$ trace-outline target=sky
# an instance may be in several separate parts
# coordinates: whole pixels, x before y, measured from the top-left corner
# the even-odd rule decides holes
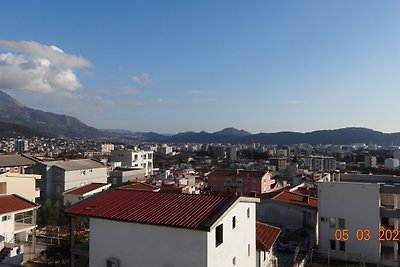
[[[190,131],[203,131],[214,132],[230,126],[253,133],[287,131],[305,132],[322,129],[333,129],[345,127],[366,127],[385,132],[400,132],[399,114],[400,108],[400,1],[339,0],[331,1],[309,0],[281,0],[245,1],[241,0],[163,1],[90,1],[4,0],[1,5],[0,28],[0,89],[14,97],[23,104],[37,109],[74,116],[89,125],[102,129],[121,129],[167,133]]]

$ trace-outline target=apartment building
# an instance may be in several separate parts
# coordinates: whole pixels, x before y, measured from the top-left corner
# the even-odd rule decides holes
[[[38,205],[19,196],[14,194],[10,195],[0,195],[0,264],[21,265],[23,261],[24,245],[19,241],[27,241],[29,233],[33,235],[33,246],[35,246],[36,213],[37,211]]]
[[[208,180],[208,185],[212,192],[225,193],[229,193],[247,196],[251,195],[264,193],[270,191],[275,185],[275,181],[272,177],[271,172],[260,171],[236,170],[232,170],[216,169],[207,176]]]
[[[89,248],[89,267],[106,266],[131,266],[135,262],[135,266],[181,266],[206,267],[256,266],[256,235],[255,204],[259,199],[234,196],[219,196],[180,194],[131,190],[127,189],[115,189],[103,193],[93,198],[88,199],[70,208],[66,211],[72,218],[72,227],[76,216],[89,217],[90,223]],[[75,260],[75,254],[84,254],[75,244],[72,234],[72,252],[71,267],[78,266]]]
[[[319,250],[329,253],[330,257],[345,260],[361,261],[374,264],[388,266],[398,266],[400,253],[399,242],[396,237],[400,226],[400,177],[385,175],[347,174],[337,174],[332,182],[318,182],[318,191],[319,229]]]
[[[8,195],[12,194],[16,194],[32,202],[36,202],[36,199],[40,197],[40,189],[36,187],[36,181],[41,179],[40,175],[21,174],[17,173],[4,173],[0,175],[0,195],[3,194]]]
[[[111,151],[111,158],[110,162],[121,162],[121,167],[132,167],[138,169],[143,169],[146,177],[147,176],[153,175],[153,151],[137,150],[127,149],[129,150],[117,150]]]
[[[332,171],[336,169],[336,162],[335,158],[331,157],[321,156],[308,156],[304,158],[304,168],[307,169],[315,171]]]
[[[77,160],[69,160],[53,161],[39,162],[32,170],[33,173],[41,174],[42,178],[41,180],[37,180],[37,185],[41,190],[41,197],[42,201],[49,200],[53,202],[58,202],[61,206],[63,203],[63,192],[68,190],[86,185],[92,183],[107,183],[107,166],[97,161],[89,159],[79,159]]]

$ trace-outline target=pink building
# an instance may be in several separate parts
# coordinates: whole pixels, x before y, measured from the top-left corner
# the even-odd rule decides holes
[[[275,186],[275,181],[272,177],[271,173],[263,171],[234,170],[221,170],[217,169],[212,172],[208,175],[208,185],[212,192],[223,193],[232,193],[247,196],[257,194],[265,193],[271,190]]]

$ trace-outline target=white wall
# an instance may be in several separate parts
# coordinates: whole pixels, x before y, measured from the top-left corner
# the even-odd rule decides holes
[[[90,250],[89,255],[90,261],[89,266],[94,267],[105,266],[107,258],[115,258],[119,259],[121,267],[141,266],[164,267],[202,267],[207,266],[206,248],[207,240],[207,232],[177,228],[144,224],[139,224],[90,218]]]
[[[318,189],[319,231],[319,241],[320,249],[327,251],[330,250],[330,240],[334,239],[334,233],[339,227],[338,222],[338,218],[345,218],[345,228],[349,233],[349,240],[345,241],[346,250],[348,259],[351,260],[351,253],[356,253],[364,255],[366,262],[376,263],[379,261],[380,253],[379,229],[380,225],[380,211],[379,204],[380,200],[379,185],[366,183],[330,182],[318,182]],[[356,239],[357,230],[366,229],[371,231],[371,240],[367,241],[360,241]],[[329,222],[330,217],[335,218],[337,227],[331,228]],[[321,222],[321,217],[329,218],[327,222]],[[339,251],[339,242],[336,240],[336,251]]]
[[[92,171],[88,170],[84,170],[86,171],[84,175],[82,174],[81,170],[79,170],[69,171],[65,172],[65,186],[64,191],[77,187],[80,187],[87,184],[92,183],[107,183],[107,168],[105,167],[103,168],[97,168],[91,169]]]
[[[207,266],[214,267],[229,267],[233,266],[233,258],[236,258],[236,266],[256,266],[256,243],[255,238],[256,214],[255,203],[239,202],[221,221],[216,224],[218,225],[223,224],[223,243],[216,248],[215,233],[215,228],[208,233],[207,244],[208,242],[208,255]],[[236,228],[232,230],[232,217],[236,216]],[[250,218],[247,217],[247,209],[250,208]],[[250,244],[250,256],[248,256],[248,244]]]
[[[15,225],[14,218],[14,214],[12,213],[7,213],[5,214],[0,214],[0,235],[3,236],[4,236],[4,240],[6,243],[11,241],[11,240],[14,236],[14,229]],[[5,221],[2,220],[3,216],[7,216],[7,220]],[[12,242],[14,242],[13,239]],[[9,215],[9,219],[8,217]]]

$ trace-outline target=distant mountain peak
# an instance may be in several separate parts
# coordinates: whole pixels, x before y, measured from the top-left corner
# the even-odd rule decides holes
[[[225,128],[219,131],[214,133],[214,134],[221,135],[235,135],[242,136],[251,135],[251,133],[246,131],[242,129],[243,130],[238,130],[238,129],[231,127],[227,127],[229,128]]]
[[[34,109],[25,106],[4,92],[0,90],[0,122],[10,123],[18,125],[26,126],[38,132],[48,135],[74,137],[85,137],[98,136],[103,133],[92,127],[86,125],[76,118],[64,115],[61,115]]]

